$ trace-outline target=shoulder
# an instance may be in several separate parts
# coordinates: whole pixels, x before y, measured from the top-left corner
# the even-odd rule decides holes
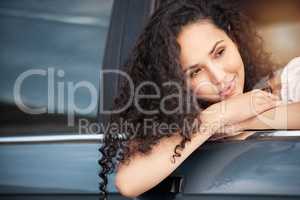
[[[285,67],[284,65],[283,72],[282,74],[287,75],[287,74],[292,75],[292,73],[299,73],[300,69],[300,57],[295,57],[297,58],[294,58],[290,61],[289,62]]]
[[[293,59],[282,69],[281,78],[281,96],[283,101],[288,102],[293,102],[300,101],[300,57],[297,57]]]
[[[287,82],[289,80],[295,79],[299,79],[300,69],[300,57],[297,57],[293,59],[282,69],[281,78],[282,83]]]
[[[296,57],[291,60],[288,64],[299,64],[300,62],[300,56],[298,57]]]

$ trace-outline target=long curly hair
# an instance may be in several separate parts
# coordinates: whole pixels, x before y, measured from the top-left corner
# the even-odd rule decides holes
[[[181,156],[180,151],[185,148],[185,143],[191,139],[191,133],[195,133],[197,127],[192,125],[200,112],[210,104],[197,99],[197,107],[189,98],[191,94],[187,88],[179,59],[180,51],[180,47],[177,41],[178,36],[183,27],[189,24],[198,22],[200,20],[209,19],[219,28],[226,32],[231,39],[237,44],[245,67],[245,79],[244,92],[250,91],[258,80],[262,77],[268,75],[274,68],[273,64],[270,59],[270,55],[264,51],[262,39],[258,35],[254,25],[248,17],[240,11],[239,6],[234,1],[222,0],[170,0],[162,3],[150,18],[139,37],[124,66],[122,66],[122,70],[131,78],[133,86],[137,88],[140,84],[150,81],[156,84],[160,89],[160,94],[159,98],[142,98],[138,100],[139,109],[134,103],[129,104],[122,112],[110,115],[110,119],[109,124],[119,124],[129,123],[135,127],[127,126],[120,131],[121,129],[111,128],[105,133],[103,143],[99,150],[103,154],[99,161],[101,168],[99,175],[102,180],[100,183],[100,190],[105,199],[107,196],[107,180],[108,175],[114,172],[118,163],[127,164],[130,162],[130,157],[136,153],[149,154],[151,150],[159,141],[162,137],[169,137],[175,132],[179,133],[182,138],[181,142],[174,148],[173,161],[174,163],[176,158]],[[118,93],[114,100],[113,110],[123,108],[130,100],[136,96],[132,94],[131,86],[128,80],[120,76],[118,84]],[[169,98],[163,103],[167,109],[175,112],[169,113],[163,112],[160,105],[164,98],[178,92],[178,88],[163,84],[170,81],[175,82],[182,86],[181,101],[175,98]],[[150,120],[153,124],[157,123],[176,124],[175,128],[166,130],[157,126],[150,127],[145,125],[144,120]],[[145,84],[139,92],[139,95],[153,95],[158,93],[153,86]],[[150,113],[141,112],[140,108],[150,111],[156,110],[156,112]],[[182,105],[184,112],[174,109]],[[187,123],[191,128],[185,128]]]

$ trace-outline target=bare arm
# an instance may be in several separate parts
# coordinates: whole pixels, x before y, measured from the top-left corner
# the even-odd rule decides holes
[[[176,158],[176,162],[172,164],[171,160],[176,145],[179,144],[182,138],[178,133],[168,138],[162,138],[158,144],[153,147],[151,152],[147,155],[142,155],[138,153],[130,158],[130,163],[127,165],[121,163],[118,167],[115,181],[115,185],[122,195],[129,197],[136,197],[154,187],[173,172],[189,155],[213,135],[219,128],[228,123],[236,123],[254,116],[250,102],[254,98],[256,99],[254,108],[259,114],[271,108],[276,106],[276,98],[271,96],[265,92],[256,90],[222,102],[214,104],[205,110],[201,112],[200,116],[202,124],[199,131],[191,137],[191,142],[186,143],[185,148],[180,152],[181,156]],[[241,107],[237,105],[246,105],[240,111],[238,116],[236,113],[236,107]],[[224,112],[224,108],[226,108],[226,112]]]
[[[255,129],[256,130],[273,129],[278,130],[283,129],[296,130],[300,130],[300,102],[293,103],[279,106],[262,113],[261,114],[243,121],[235,124],[222,127],[217,132],[210,140],[215,140],[239,135],[242,131],[247,130]]]
[[[280,106],[267,111],[263,113],[262,114],[250,119],[243,122],[241,124],[242,129],[296,129],[300,129],[300,102],[295,102],[297,103],[293,103],[285,105]]]
[[[162,138],[158,144],[153,147],[151,154],[147,155],[143,155],[137,154],[132,157],[129,165],[119,165],[115,181],[115,185],[122,195],[129,197],[135,197],[147,191],[159,183],[173,172],[188,156],[208,139],[213,133],[212,131],[206,131],[196,134],[192,137],[191,142],[187,142],[185,148],[180,152],[182,157],[176,157],[176,162],[174,163],[171,162],[172,155],[174,154],[174,149],[176,145],[180,143],[181,137],[178,133],[168,138]]]

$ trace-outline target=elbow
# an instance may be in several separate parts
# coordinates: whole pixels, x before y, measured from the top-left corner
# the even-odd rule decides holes
[[[139,196],[140,195],[136,192],[135,192],[133,188],[132,189],[129,183],[128,182],[130,181],[123,180],[120,178],[118,174],[117,175],[115,180],[115,184],[116,188],[121,195],[128,198],[135,198]]]
[[[119,193],[123,196],[129,198],[136,198],[138,195],[127,188],[123,186],[120,187],[119,185],[116,185],[116,187]]]

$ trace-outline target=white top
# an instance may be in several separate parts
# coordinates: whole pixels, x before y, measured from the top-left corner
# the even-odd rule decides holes
[[[281,75],[281,98],[283,102],[288,103],[296,102],[300,101],[300,57],[295,57],[297,58],[292,59],[284,68]]]

